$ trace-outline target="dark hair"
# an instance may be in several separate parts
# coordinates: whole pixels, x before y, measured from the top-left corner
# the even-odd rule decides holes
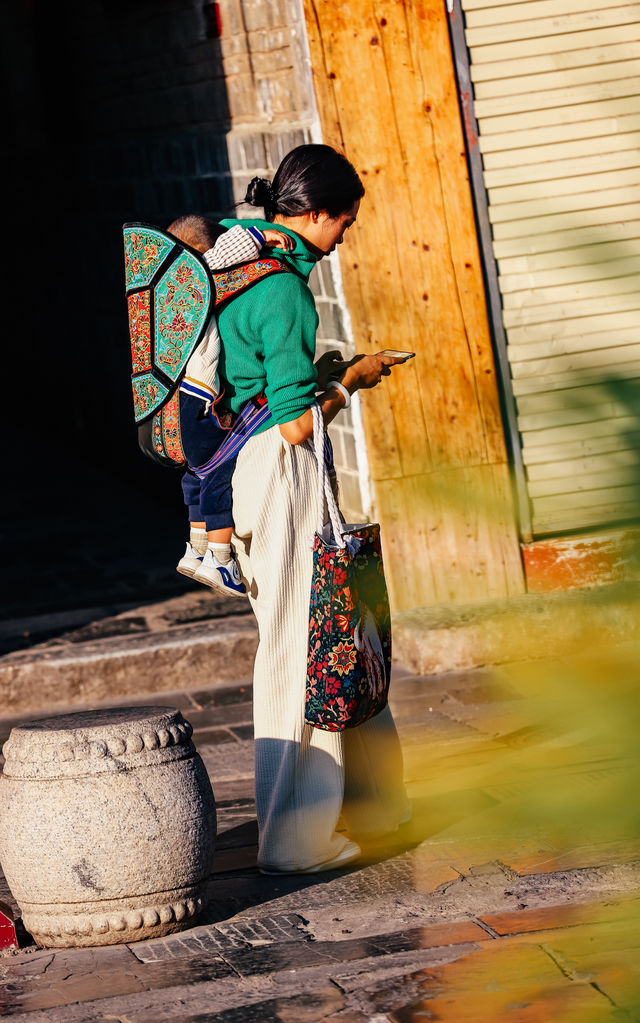
[[[314,211],[325,210],[331,217],[335,217],[352,207],[364,194],[364,187],[355,169],[346,157],[329,146],[320,144],[306,144],[295,148],[284,157],[277,170],[272,183],[264,178],[254,177],[248,187],[244,202],[252,205],[264,207],[266,219],[271,221],[276,214],[295,216]]]
[[[196,250],[203,252],[214,246],[216,241],[225,230],[211,218],[193,214],[178,217],[168,226],[167,231]]]

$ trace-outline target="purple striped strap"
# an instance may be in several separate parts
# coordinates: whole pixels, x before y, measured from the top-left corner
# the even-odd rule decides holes
[[[241,449],[252,434],[270,418],[271,414],[267,404],[257,405],[251,400],[243,406],[233,427],[223,442],[210,459],[202,465],[197,467],[190,467],[199,478],[203,479],[225,462],[234,457]]]

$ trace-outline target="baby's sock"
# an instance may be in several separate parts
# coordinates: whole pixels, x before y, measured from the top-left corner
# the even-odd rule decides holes
[[[202,556],[206,553],[207,547],[208,537],[206,529],[191,526],[189,541],[191,545],[198,554]]]
[[[212,551],[216,559],[222,564],[227,564],[231,559],[231,547],[230,543],[225,544],[215,543],[210,541],[208,544],[208,549]]]

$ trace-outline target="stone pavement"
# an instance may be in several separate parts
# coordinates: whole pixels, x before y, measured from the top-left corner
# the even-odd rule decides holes
[[[637,648],[624,645],[606,659],[606,680],[622,679],[619,713],[633,722],[628,742],[616,714],[600,729],[598,658],[591,653],[586,661],[522,663],[500,668],[417,677],[399,669],[393,673],[392,702],[404,750],[406,779],[414,810],[413,822],[369,846],[361,865],[316,876],[265,877],[257,873],[250,682],[237,682],[183,692],[140,696],[112,702],[176,704],[194,727],[194,739],[211,776],[219,812],[219,841],[210,883],[212,900],[205,916],[189,931],[153,941],[82,950],[47,950],[28,945],[0,958],[0,1017],[37,1023],[321,1023],[414,1023],[430,1019],[455,1023],[636,1021],[640,1019],[640,848],[637,812],[637,703],[624,704],[622,693],[637,693]],[[595,715],[576,709],[573,694],[576,681],[585,697],[594,682]],[[574,709],[568,716],[560,699],[550,715],[542,697],[563,683],[562,694]],[[0,737],[4,742],[12,721],[0,721]],[[12,901],[3,881],[0,897]]]

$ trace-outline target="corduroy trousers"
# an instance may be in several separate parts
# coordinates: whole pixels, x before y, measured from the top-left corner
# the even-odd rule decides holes
[[[343,832],[337,833],[338,817],[350,837],[394,830],[410,811],[402,782],[402,757],[396,730],[388,708],[369,722],[344,732],[327,732],[304,723],[309,602],[312,566],[311,542],[317,523],[317,470],[311,442],[293,446],[283,440],[277,425],[250,439],[239,454],[233,480],[234,541],[239,563],[260,631],[254,669],[255,778],[259,844],[258,865],[295,872],[338,856],[348,841]]]

